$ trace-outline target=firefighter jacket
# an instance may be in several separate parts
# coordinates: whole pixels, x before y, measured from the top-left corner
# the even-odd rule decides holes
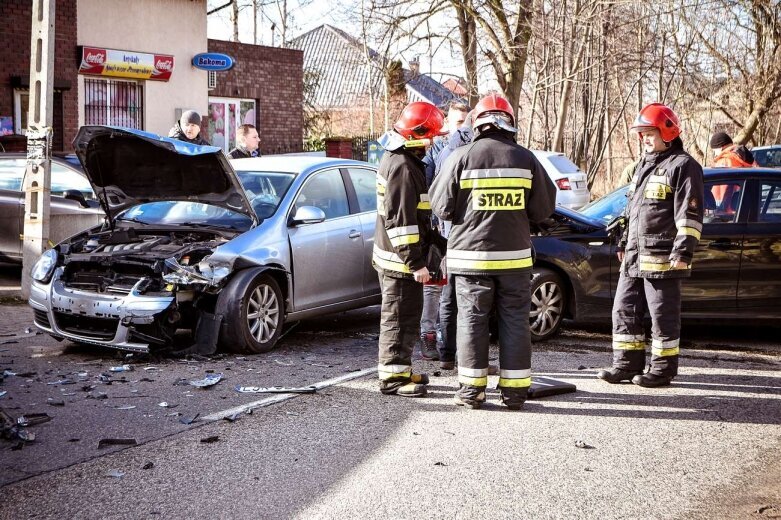
[[[701,235],[703,215],[703,169],[683,148],[681,139],[676,138],[669,149],[662,152],[646,154],[639,164],[627,193],[628,200],[625,212],[627,224],[617,249],[625,253],[622,269],[626,276],[648,278],[681,278],[690,276],[692,258]],[[672,261],[681,261],[686,264],[686,268],[671,268]]]
[[[531,269],[533,261],[529,222],[539,222],[549,217],[555,209],[555,187],[540,164],[531,152],[515,143],[509,133],[498,130],[488,130],[475,138],[472,143],[454,150],[435,179],[430,192],[433,210],[436,216],[452,222],[453,226],[449,234],[446,261],[448,273],[464,275],[497,275],[523,272]]]
[[[377,177],[377,222],[375,233],[372,261],[376,269],[381,269],[386,276],[413,278],[412,273],[426,266],[428,247],[433,234],[431,230],[431,208],[428,197],[423,162],[404,148],[404,139],[396,132],[389,132],[380,139],[380,143],[386,150],[380,162]]]

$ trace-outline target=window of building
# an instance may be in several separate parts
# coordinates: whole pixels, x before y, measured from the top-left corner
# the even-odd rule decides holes
[[[93,78],[85,78],[85,125],[113,125],[139,129],[143,129],[143,84],[134,81],[112,80]]]
[[[14,90],[14,133],[18,135],[26,135],[28,111],[29,109],[29,90],[18,90]]]
[[[256,107],[255,100],[249,99],[223,98],[209,97],[209,111],[205,137],[211,145],[223,148],[226,153],[236,146],[236,128],[243,124],[249,124],[256,125]]]

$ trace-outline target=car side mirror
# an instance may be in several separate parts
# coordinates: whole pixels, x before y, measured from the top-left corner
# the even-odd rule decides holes
[[[291,225],[294,226],[305,224],[313,224],[323,222],[326,217],[325,213],[319,208],[312,206],[303,206],[298,208],[291,221]]]
[[[63,197],[66,199],[75,201],[79,203],[82,208],[88,208],[89,206],[82,192],[78,190],[72,189],[63,191]]]

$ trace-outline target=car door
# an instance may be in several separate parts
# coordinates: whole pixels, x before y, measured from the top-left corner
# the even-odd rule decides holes
[[[751,180],[746,202],[750,205],[749,218],[746,228],[738,288],[738,307],[742,309],[753,309],[752,314],[762,315],[769,314],[777,316],[781,307],[781,177],[775,176],[768,178],[758,178]]]
[[[26,160],[22,158],[1,158],[0,163],[0,262],[6,261],[17,262],[21,259],[22,249],[21,237],[24,213],[24,203],[23,180],[26,164]]]
[[[345,170],[349,180],[348,189],[351,193],[351,206],[355,206],[352,213],[357,213],[360,222],[364,248],[363,277],[363,292],[365,296],[380,294],[378,274],[371,263],[375,228],[377,220],[376,206],[377,202],[376,189],[376,171],[369,168],[360,168],[352,167]]]
[[[682,310],[687,313],[713,309],[728,310],[735,309],[737,305],[737,288],[745,228],[746,210],[740,205],[745,191],[745,180],[734,179],[717,179],[706,181],[704,188],[704,212],[702,233],[694,255],[690,278],[684,280],[682,288]]]
[[[294,202],[293,211],[304,206],[313,206],[322,210],[327,218],[319,223],[289,227],[293,269],[294,306],[296,311],[309,309],[359,298],[363,291],[364,269],[364,248],[360,216],[351,214],[344,182],[339,169],[328,169],[310,175],[304,182]]]
[[[84,175],[67,164],[52,160],[51,169],[51,213],[49,238],[52,243],[57,243],[73,235],[98,224],[103,220],[103,214],[99,207],[89,182]],[[64,198],[64,192],[74,190],[81,193],[90,206],[85,208],[78,201]]]

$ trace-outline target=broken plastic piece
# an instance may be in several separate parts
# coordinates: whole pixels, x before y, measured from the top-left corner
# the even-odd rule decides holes
[[[65,404],[64,400],[58,400],[50,398],[48,398],[47,401],[49,405],[54,406],[62,407],[66,405]]]
[[[112,367],[108,370],[115,373],[120,372],[124,372],[133,371],[134,369],[132,365],[124,364],[124,365],[113,367]]]
[[[34,413],[20,416],[17,420],[17,424],[24,427],[33,426],[47,422],[52,419],[48,414],[44,413]]]
[[[189,381],[190,385],[195,387],[204,388],[212,386],[218,383],[222,379],[223,375],[221,374],[207,374],[205,378],[200,380],[193,380]]]
[[[4,397],[7,393],[7,391],[0,391],[0,398]]]
[[[196,421],[200,414],[201,413],[196,413],[195,415],[191,416],[184,416],[180,418],[179,422],[183,424],[187,425],[191,424]]]
[[[115,446],[119,445],[126,446],[132,446],[137,445],[136,439],[126,438],[104,438],[99,441],[98,445],[98,449],[102,449],[109,446]]]
[[[123,406],[114,407],[118,410],[129,410],[134,409],[137,407],[134,405],[121,405]]]
[[[142,469],[146,470],[151,469],[154,467],[154,463],[150,461],[143,465]]]
[[[211,436],[204,438],[203,438],[199,441],[202,443],[213,443],[219,441],[219,436],[215,435]]]
[[[48,382],[47,385],[64,385],[75,384],[75,381],[74,381],[70,379],[67,378],[63,379],[51,382]]]
[[[586,442],[582,440],[578,440],[574,443],[577,448],[586,449],[595,449],[595,447],[586,443]]]
[[[111,469],[113,470],[109,470],[106,474],[107,477],[116,478],[121,478],[124,476],[124,472],[121,471],[116,469]]]
[[[301,387],[266,387],[236,386],[235,390],[240,393],[289,393],[312,394],[317,392],[317,388],[313,386]]]

